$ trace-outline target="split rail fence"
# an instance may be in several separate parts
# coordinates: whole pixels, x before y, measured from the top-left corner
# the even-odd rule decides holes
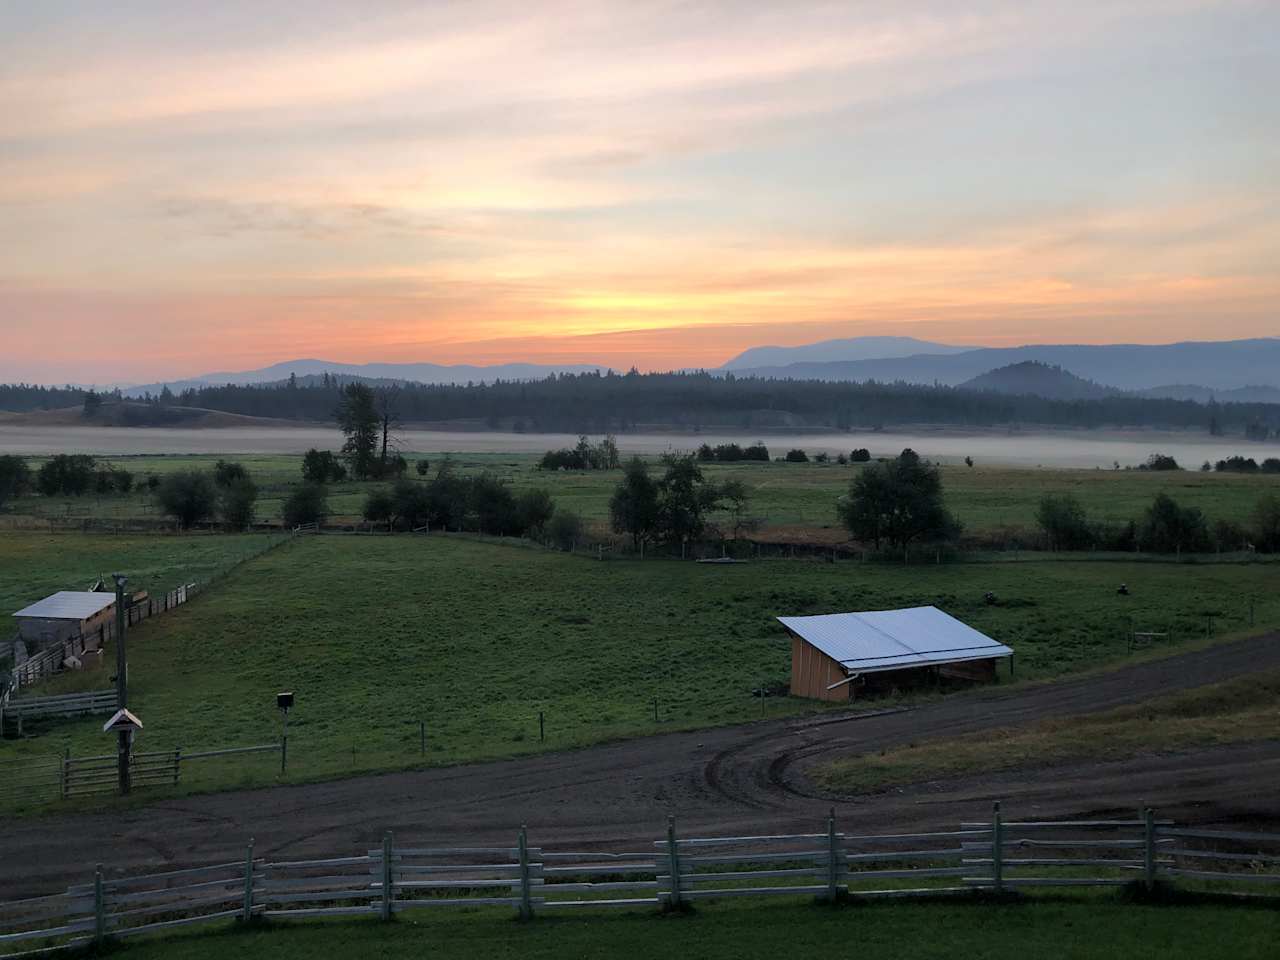
[[[510,846],[429,847],[397,844],[389,831],[380,846],[351,856],[273,862],[257,856],[250,840],[242,860],[131,877],[108,877],[100,865],[89,882],[69,887],[64,893],[0,904],[0,945],[67,947],[219,920],[294,919],[323,916],[375,916],[386,920],[403,911],[488,905],[512,908],[522,919],[557,909],[628,908],[678,909],[691,901],[732,897],[807,896],[833,900],[885,897],[948,897],[982,891],[999,894],[1037,887],[1138,885],[1152,891],[1158,883],[1228,894],[1280,882],[1280,834],[1181,828],[1146,811],[1128,820],[1004,821],[997,804],[990,822],[966,823],[956,830],[924,833],[856,835],[837,831],[834,815],[823,832],[803,835],[680,837],[673,819],[651,849],[626,852],[554,851],[531,845],[523,828]]]

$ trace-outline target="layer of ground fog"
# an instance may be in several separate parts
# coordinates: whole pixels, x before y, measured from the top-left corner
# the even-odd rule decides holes
[[[290,778],[337,776],[354,771],[498,757],[598,742],[604,739],[811,711],[818,705],[786,696],[791,644],[774,616],[934,604],[1016,649],[1016,680],[1052,677],[1127,659],[1130,628],[1166,633],[1162,646],[1201,640],[1210,621],[1219,635],[1248,628],[1251,602],[1259,625],[1280,621],[1276,566],[1058,562],[914,565],[772,561],[725,566],[659,561],[609,561],[435,535],[390,537],[307,537],[248,562],[190,604],[139,626],[130,634],[130,705],[145,723],[137,749],[187,751],[276,741],[281,731],[274,694],[292,689],[297,701],[289,720]],[[108,746],[95,718],[54,725],[28,724],[26,739],[0,743],[1,757],[104,754]],[[184,789],[273,782],[279,764],[274,754],[184,766]],[[108,686],[106,666],[99,676],[77,674],[62,682]],[[76,537],[58,540],[74,557]],[[1128,597],[1115,592],[1120,581],[1130,584]]]

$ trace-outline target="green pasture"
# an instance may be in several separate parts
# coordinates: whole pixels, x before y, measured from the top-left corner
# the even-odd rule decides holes
[[[942,469],[946,502],[964,523],[968,533],[995,539],[1033,532],[1035,510],[1043,494],[1073,493],[1084,505],[1091,519],[1117,523],[1138,520],[1157,493],[1169,493],[1183,505],[1199,507],[1210,520],[1224,519],[1247,525],[1261,495],[1280,492],[1280,475],[1202,473],[1197,470],[1165,472],[1021,468],[977,465],[944,465]],[[705,471],[710,480],[740,479],[751,491],[751,513],[779,534],[829,541],[843,541],[834,506],[860,468],[856,465],[771,463],[706,464]],[[526,454],[458,454],[450,457],[462,473],[491,471],[519,488],[545,487],[562,506],[600,524],[607,523],[609,498],[621,474],[617,471],[547,473],[536,469],[537,457]],[[39,517],[74,518],[158,518],[163,514],[145,489],[128,494],[63,498],[26,497],[10,505],[8,513]],[[258,514],[261,520],[278,521],[282,503],[301,478],[301,456],[247,455],[230,457],[244,464],[260,487]],[[103,458],[134,472],[139,484],[149,472],[159,475],[181,469],[211,469],[219,457],[210,455],[142,456]],[[380,484],[345,482],[330,487],[330,506],[336,519],[358,519],[368,493]],[[426,458],[434,468],[445,454],[410,454],[410,477],[417,478],[414,463]]]
[[[131,706],[145,721],[138,749],[201,749],[268,742],[280,735],[275,692],[292,689],[298,700],[290,719],[290,778],[317,778],[424,763],[451,763],[584,745],[612,738],[812,711],[815,703],[788,697],[789,641],[774,616],[935,604],[1016,649],[1016,681],[1048,678],[1125,659],[1131,629],[1170,633],[1169,647],[1206,637],[1249,630],[1250,602],[1257,627],[1280,624],[1280,565],[1244,564],[1043,561],[911,565],[777,560],[718,566],[663,560],[597,560],[529,547],[442,535],[307,537],[243,564],[211,591],[132,630],[130,643]],[[66,557],[62,575],[74,586],[106,567],[132,573],[140,544],[101,536],[5,534],[0,543],[8,570],[39,564],[40,545],[52,540]],[[96,719],[30,726],[24,739],[0,742],[0,757],[101,754],[107,747]],[[274,757],[264,756],[192,766],[184,790],[275,782]],[[248,544],[242,537],[155,537],[155,545]],[[94,685],[82,671],[51,682]],[[427,756],[420,756],[419,722],[427,724]],[[538,712],[545,716],[546,741],[539,741]]]
[[[1017,903],[879,903],[834,907],[798,902],[714,901],[690,915],[663,916],[653,912],[558,915],[519,925],[502,909],[476,908],[463,912],[408,913],[389,925],[370,920],[270,924],[156,938],[125,947],[120,954],[131,959],[200,960],[235,956],[274,960],[375,956],[393,960],[427,955],[445,960],[479,957],[518,960],[684,956],[710,960],[774,960],[779,957],[854,955],[865,960],[940,960],[962,956],[974,960],[1022,960],[1039,957],[1073,960],[1120,957],[1136,960],[1199,960],[1210,957],[1256,960],[1273,957],[1280,934],[1280,914],[1271,906],[1192,904],[1172,906],[1137,905],[1109,896],[1044,898]]]

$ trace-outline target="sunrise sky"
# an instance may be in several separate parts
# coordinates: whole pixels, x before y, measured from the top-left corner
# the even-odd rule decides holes
[[[1270,2],[690,2],[229,2],[42,2],[0,5],[0,379],[95,382],[168,379],[310,356],[343,361],[592,362],[647,368],[720,364],[746,346],[869,334],[904,334],[958,343],[1160,341],[1280,335],[1280,3]]]

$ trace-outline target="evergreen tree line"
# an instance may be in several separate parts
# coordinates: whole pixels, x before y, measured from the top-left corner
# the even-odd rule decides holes
[[[179,405],[261,417],[314,421],[329,420],[346,401],[345,392],[352,383],[365,383],[377,404],[389,397],[396,417],[408,421],[476,420],[490,427],[541,432],[610,433],[633,431],[649,425],[746,429],[797,426],[861,430],[916,423],[986,426],[1020,424],[1081,427],[1140,426],[1206,430],[1216,435],[1229,433],[1255,440],[1267,440],[1280,432],[1280,405],[1260,403],[1201,404],[1193,401],[1120,396],[1075,400],[1059,400],[902,383],[845,383],[712,375],[706,372],[638,374],[632,373],[555,374],[542,380],[440,385],[361,380],[330,375],[267,385],[232,385],[191,388],[175,394],[166,390],[142,401],[156,406]],[[17,384],[0,387],[0,409],[23,411],[84,404],[88,391]],[[118,392],[98,399],[119,400]]]

